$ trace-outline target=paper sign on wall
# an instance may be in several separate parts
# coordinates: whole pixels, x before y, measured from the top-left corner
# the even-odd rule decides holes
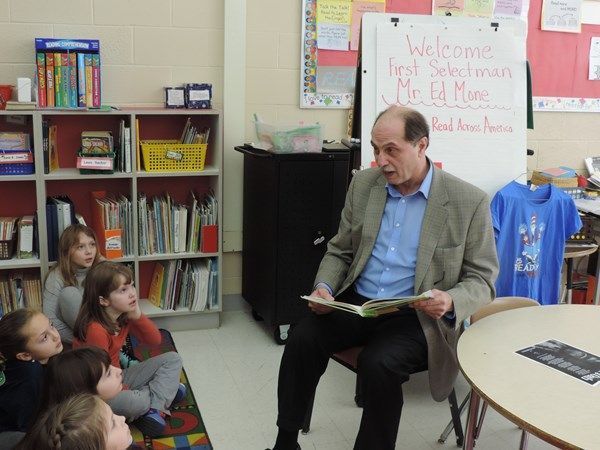
[[[318,23],[317,26],[317,46],[319,49],[338,50],[344,51],[348,50],[349,34],[349,25],[340,24]]]
[[[322,0],[317,3],[317,21],[320,23],[344,24],[349,25],[351,18],[351,3],[349,2],[329,0]]]
[[[541,20],[541,29],[548,31],[558,31],[576,33],[581,33],[581,12],[582,0],[543,0]]]
[[[350,50],[358,50],[359,45],[361,20],[364,13],[369,12],[385,12],[385,4],[383,1],[379,2],[359,1],[352,2],[352,12],[351,33]]]
[[[417,23],[395,27],[389,23],[377,23],[376,82],[376,114],[392,105],[397,105],[415,108],[425,116],[431,128],[431,143],[427,153],[430,158],[443,163],[445,170],[476,185],[488,192],[494,192],[509,180],[515,179],[523,169],[515,161],[525,161],[526,93],[524,47],[518,48],[511,30],[501,26],[495,30],[489,27],[441,26],[435,24]]]

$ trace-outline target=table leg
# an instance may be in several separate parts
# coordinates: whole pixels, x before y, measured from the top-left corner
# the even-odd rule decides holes
[[[594,256],[597,258],[596,263],[596,272],[595,274],[596,278],[595,282],[594,299],[593,298],[594,305],[599,305],[600,303],[600,283],[599,279],[600,275],[600,258],[597,252]]]
[[[566,301],[567,305],[572,303],[572,297],[573,275],[573,258],[567,258],[567,273],[566,288],[567,292]]]
[[[480,398],[477,393],[473,390],[471,390],[469,408],[468,412],[464,443],[463,450],[471,450],[474,448],[475,438],[475,428],[478,421],[478,414],[479,408]]]

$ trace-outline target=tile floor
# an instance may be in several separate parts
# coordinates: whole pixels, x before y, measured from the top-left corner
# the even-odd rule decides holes
[[[278,368],[283,348],[275,343],[270,330],[261,322],[255,322],[248,309],[223,312],[221,328],[210,330],[174,332],[173,336],[180,353],[209,434],[215,450],[262,450],[274,444],[276,433],[275,423],[277,410],[276,393]],[[299,442],[303,450],[347,450],[352,448],[360,420],[361,410],[354,405],[354,374],[332,361],[318,387],[310,433],[306,436],[300,435]],[[456,449],[454,434],[450,436],[444,445],[436,441],[450,418],[448,403],[437,403],[430,398],[426,372],[413,376],[404,389],[405,401],[396,448],[408,450]],[[487,414],[481,436],[476,445],[477,450],[501,450],[518,448],[520,432],[514,425],[490,409]],[[533,450],[554,448],[530,435],[528,449]],[[467,383],[461,378],[456,386],[458,396],[461,400],[467,391]]]

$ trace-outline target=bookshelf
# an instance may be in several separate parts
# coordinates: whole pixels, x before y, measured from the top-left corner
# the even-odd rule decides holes
[[[48,259],[48,238],[46,234],[46,200],[47,196],[66,195],[73,201],[76,212],[82,215],[88,225],[92,224],[92,206],[90,191],[103,191],[115,195],[124,194],[131,199],[133,220],[133,253],[114,260],[119,262],[130,263],[133,267],[142,310],[161,327],[174,330],[218,327],[222,305],[222,225],[218,230],[218,251],[213,253],[191,252],[141,255],[139,249],[138,194],[143,193],[149,198],[169,192],[175,202],[189,205],[189,192],[193,189],[200,197],[212,189],[218,202],[218,216],[220,225],[222,214],[222,124],[220,111],[214,110],[173,110],[158,108],[137,108],[104,111],[66,110],[0,111],[0,130],[25,131],[32,134],[35,160],[35,175],[0,176],[0,188],[3,194],[0,199],[0,216],[32,214],[38,210],[39,258],[22,260],[15,259],[0,261],[0,271],[16,268],[39,271],[42,281],[54,262]],[[182,259],[187,260],[210,258],[216,258],[218,275],[217,304],[213,309],[197,312],[185,310],[163,310],[149,303],[147,298],[155,261]],[[210,135],[204,170],[187,172],[147,172],[136,164],[136,139],[179,139],[188,117],[197,128],[210,127]],[[80,174],[76,166],[76,154],[80,147],[81,131],[110,131],[117,137],[121,120],[131,128],[132,173]],[[42,124],[44,120],[57,127],[57,149],[60,169],[44,174],[43,136]],[[139,136],[136,135],[135,120],[139,120]]]

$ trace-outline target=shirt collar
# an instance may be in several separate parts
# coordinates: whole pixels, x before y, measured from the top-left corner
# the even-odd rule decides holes
[[[418,190],[408,196],[414,195],[420,192],[426,200],[428,198],[431,186],[433,174],[433,166],[432,162],[428,159],[429,168],[427,173]],[[401,193],[388,183],[387,182],[385,186],[389,196],[394,197],[405,197]]]

